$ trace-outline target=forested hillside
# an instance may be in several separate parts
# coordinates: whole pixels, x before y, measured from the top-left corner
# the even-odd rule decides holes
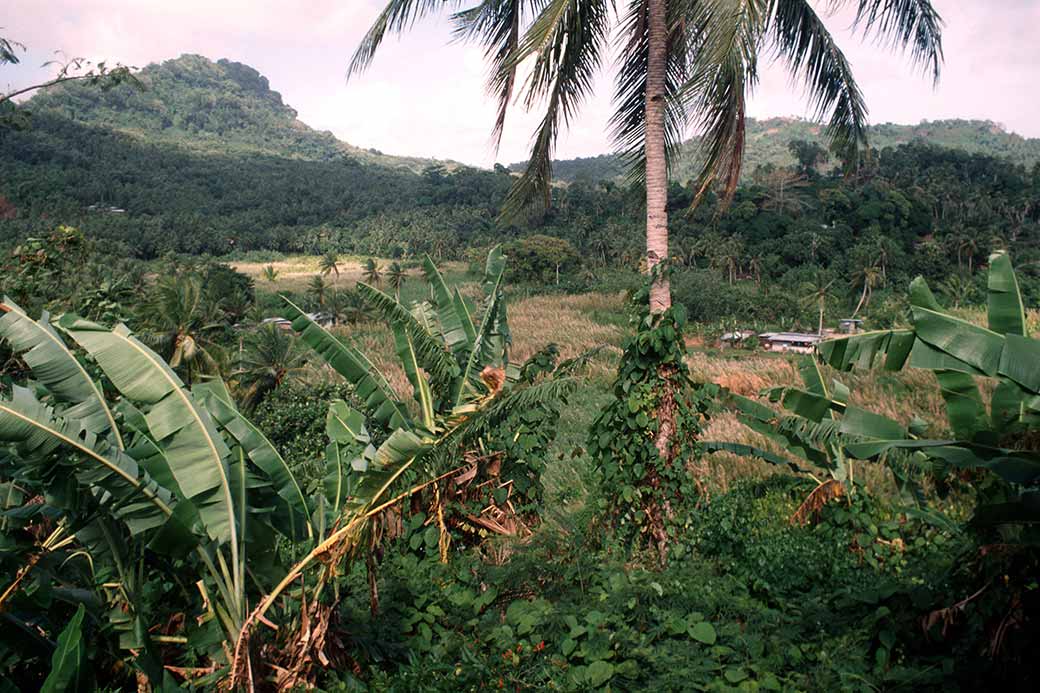
[[[870,146],[878,150],[910,143],[928,144],[1007,159],[1012,163],[1030,167],[1040,160],[1040,139],[1023,137],[1006,131],[1001,125],[990,121],[951,119],[935,121],[924,121],[917,125],[879,124],[870,128]],[[746,160],[743,170],[746,181],[759,166],[787,167],[798,163],[788,146],[791,141],[804,141],[826,146],[825,131],[820,124],[798,118],[775,117],[767,119],[748,118]],[[593,157],[554,161],[554,175],[561,181],[589,180],[594,181],[621,178],[624,172],[621,163],[611,153]],[[683,184],[698,174],[698,140],[694,138],[686,142],[672,172],[672,177]],[[829,156],[821,165],[821,170],[829,170],[841,163]],[[523,170],[524,162],[510,164],[511,171]]]
[[[581,282],[596,267],[635,268],[641,253],[642,190],[604,179],[612,159],[583,160],[596,172],[555,189],[552,209],[506,227],[497,221],[499,206],[513,179],[503,167],[492,171],[430,163],[416,172],[403,160],[368,156],[306,127],[254,69],[236,63],[186,56],[141,71],[142,90],[124,86],[108,91],[72,86],[45,92],[28,103],[34,117],[28,130],[0,132],[0,236],[10,244],[24,237],[47,235],[57,222],[76,226],[95,238],[117,242],[120,254],[146,259],[172,252],[223,255],[257,250],[314,253],[333,251],[400,257],[428,254],[454,260],[470,251],[533,234],[564,240],[566,249],[535,242],[536,253],[564,258],[564,282]],[[942,278],[960,269],[970,275],[992,250],[1006,247],[1015,252],[1027,284],[1040,250],[1040,168],[965,150],[999,145],[1021,163],[1030,160],[1037,143],[958,121],[928,126],[928,136],[959,147],[940,147],[923,142],[924,128],[875,127],[875,145],[911,138],[910,144],[883,147],[855,176],[843,177],[814,142],[819,129],[806,122],[771,120],[751,124],[748,174],[731,207],[721,215],[711,197],[690,216],[691,190],[672,184],[672,249],[679,263],[691,269],[676,282],[680,294],[720,292],[718,300],[699,303],[717,315],[772,318],[801,314],[792,291],[763,298],[756,287],[779,282],[793,290],[821,271],[841,280],[841,293],[859,291],[852,278],[879,261],[887,286],[901,286],[917,273]],[[733,291],[718,291],[717,275],[730,282],[753,277]],[[558,264],[544,258],[531,265],[532,272]]]
[[[363,149],[338,140],[332,133],[315,131],[297,119],[297,112],[282,101],[281,94],[271,89],[268,80],[251,66],[223,59],[214,62],[202,56],[186,54],[178,58],[150,65],[136,74],[137,84],[126,83],[107,90],[97,90],[81,84],[67,84],[38,93],[29,106],[32,112],[60,116],[81,124],[98,125],[153,142],[175,143],[191,150],[212,154],[257,153],[297,159],[332,161],[342,159],[345,154],[361,162],[420,172],[429,165],[450,163],[418,158],[387,156],[375,150]]]

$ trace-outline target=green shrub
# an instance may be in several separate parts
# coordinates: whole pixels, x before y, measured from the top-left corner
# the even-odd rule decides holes
[[[328,443],[326,432],[326,419],[330,402],[337,399],[352,401],[352,388],[343,382],[328,382],[315,385],[288,383],[276,388],[257,407],[252,417],[253,421],[279,451],[298,477],[305,481],[310,491],[316,490],[325,472],[325,450]]]

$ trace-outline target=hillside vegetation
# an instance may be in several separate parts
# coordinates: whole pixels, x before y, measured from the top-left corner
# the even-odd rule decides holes
[[[872,126],[869,130],[870,146],[877,150],[913,143],[927,144],[956,149],[969,153],[1000,157],[1010,162],[1030,168],[1040,159],[1040,139],[1023,137],[1007,131],[1000,125],[991,121],[948,119],[935,121],[923,121],[916,125],[885,123]],[[799,118],[776,117],[765,119],[748,118],[747,123],[747,139],[743,179],[747,181],[759,166],[788,167],[798,162],[787,146],[790,141],[801,140],[827,146],[824,128],[819,124]],[[612,180],[621,178],[624,173],[621,163],[611,153],[594,157],[558,160],[552,165],[555,178],[566,182]],[[673,179],[684,184],[696,176],[699,170],[698,150],[699,140],[694,138],[685,142],[671,173]],[[832,159],[822,166],[822,170],[829,170],[840,163]],[[513,171],[521,171],[525,164],[521,162],[508,166]]]

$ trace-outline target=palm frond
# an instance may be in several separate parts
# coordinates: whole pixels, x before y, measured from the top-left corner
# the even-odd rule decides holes
[[[533,138],[532,152],[525,171],[506,197],[500,217],[504,221],[518,218],[539,196],[547,208],[551,201],[552,158],[560,129],[568,125],[592,87],[610,26],[610,3],[606,0],[549,0],[525,34],[512,58],[512,64],[517,65],[533,55],[535,62],[525,87],[524,106],[529,109],[545,99],[545,114]]]
[[[614,96],[616,109],[610,121],[611,133],[618,155],[626,167],[629,181],[638,184],[645,179],[646,164],[645,149],[646,103],[647,70],[649,49],[647,25],[648,4],[646,0],[633,0],[620,28],[620,56]],[[691,39],[696,39],[696,31],[689,31],[684,18],[673,16],[668,18],[669,31],[667,52],[665,141],[667,162],[670,167],[678,154],[688,122],[688,117],[680,96],[682,85],[687,81],[688,47]]]
[[[352,58],[347,71],[347,78],[364,71],[369,67],[378,49],[388,32],[392,34],[400,34],[407,30],[418,20],[444,7],[458,4],[458,0],[390,0],[363,38]]]
[[[485,47],[485,57],[490,64],[486,88],[489,95],[493,95],[497,101],[497,112],[492,134],[493,151],[498,151],[505,124],[507,112],[515,87],[517,65],[513,57],[519,46],[522,22],[525,12],[530,9],[531,0],[485,0],[474,8],[456,13],[453,18],[456,24],[455,34],[464,40],[475,40]]]
[[[929,0],[857,0],[857,10],[854,27],[862,29],[865,35],[873,34],[880,44],[905,50],[909,48],[911,61],[932,74],[933,83],[938,83],[943,57],[941,35],[944,22]],[[837,9],[848,4],[851,0],[831,0],[831,9]]]
[[[698,190],[694,202],[695,207],[715,182],[720,180],[723,184],[722,207],[727,206],[735,193],[744,156],[746,95],[757,81],[758,54],[768,18],[767,0],[705,0],[691,5],[691,29],[698,32],[695,51],[691,48],[692,65],[689,78],[683,88],[683,98],[699,122],[703,163],[697,179]]]
[[[772,18],[771,35],[779,55],[784,57],[791,72],[803,76],[816,118],[823,118],[829,113],[828,134],[832,143],[842,154],[848,162],[854,162],[861,145],[865,146],[867,141],[867,109],[862,93],[855,81],[847,59],[807,0],[777,0]]]
[[[360,296],[372,310],[382,316],[393,328],[403,330],[413,345],[418,361],[417,365],[431,375],[435,389],[448,387],[458,372],[458,367],[442,341],[438,340],[416,317],[387,294],[359,281],[357,288]]]

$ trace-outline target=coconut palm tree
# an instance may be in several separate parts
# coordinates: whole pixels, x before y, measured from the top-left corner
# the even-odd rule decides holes
[[[307,292],[316,302],[320,306],[324,306],[326,302],[326,297],[330,287],[321,275],[314,275],[311,279],[307,288]]]
[[[834,278],[828,281],[826,276],[823,272],[818,272],[813,281],[803,283],[802,288],[804,294],[801,300],[804,305],[811,305],[815,304],[818,310],[818,334],[823,335],[823,329],[825,309],[827,300],[834,297],[831,288],[835,282]]]
[[[380,285],[382,278],[382,269],[373,258],[368,258],[366,261],[364,266],[363,277],[366,283],[376,286]]]
[[[340,271],[338,263],[338,255],[333,251],[328,251],[319,259],[319,270],[322,276],[327,276],[333,272],[338,280],[340,275]]]
[[[192,383],[202,375],[218,375],[225,360],[225,355],[217,340],[227,327],[220,304],[207,299],[201,280],[196,274],[162,277],[147,296],[141,307],[141,322],[144,328],[139,334],[140,338],[159,352],[168,362],[170,366],[182,374],[186,382]]]
[[[756,254],[748,258],[747,265],[748,272],[754,276],[757,285],[761,285],[761,275],[765,260],[762,254]]]
[[[262,325],[246,335],[237,370],[232,375],[242,393],[243,404],[251,410],[262,401],[264,397],[284,382],[300,375],[306,362],[306,351],[300,345],[296,336],[272,324]]]
[[[355,324],[362,321],[366,316],[364,304],[356,290],[337,290],[329,293],[326,299],[325,307],[332,315],[335,322],[342,324]]]
[[[746,95],[757,81],[759,56],[776,54],[805,86],[816,115],[829,118],[827,133],[839,156],[852,163],[867,137],[867,109],[848,62],[809,0],[629,0],[619,5],[612,0],[474,0],[461,10],[459,4],[424,0],[389,0],[354,54],[347,75],[366,70],[387,34],[399,34],[438,10],[450,11],[459,37],[482,45],[490,65],[487,89],[499,102],[492,137],[496,149],[503,132],[509,104],[516,98],[518,66],[532,65],[518,99],[528,108],[545,103],[544,115],[534,135],[529,163],[506,200],[504,214],[513,216],[534,200],[551,201],[552,160],[558,135],[578,113],[615,35],[619,40],[612,133],[621,157],[646,185],[646,266],[648,270],[668,257],[667,196],[668,162],[691,123],[701,131],[702,166],[697,179],[698,202],[717,181],[723,184],[723,205],[729,203],[738,183],[744,152]],[[851,4],[856,8],[855,27],[897,48],[908,48],[913,63],[927,67],[937,80],[942,59],[941,19],[928,0],[835,0],[829,4],[834,11]],[[653,313],[663,312],[671,303],[667,275],[658,275],[651,288],[650,307]]]
[[[959,272],[950,275],[944,279],[940,286],[941,292],[952,300],[955,308],[959,308],[964,304],[970,302],[975,293],[975,287],[969,276],[963,273]]]
[[[882,278],[880,270],[877,266],[872,264],[861,268],[855,271],[852,276],[851,283],[853,287],[861,287],[861,295],[856,307],[852,314],[854,319],[860,310],[869,304],[872,289],[880,283]]]
[[[394,291],[394,295],[397,302],[400,303],[400,294],[401,288],[407,275],[405,270],[401,267],[400,263],[395,261],[391,263],[386,273],[386,277],[389,285]]]
[[[270,283],[274,283],[278,276],[279,272],[274,266],[269,264],[263,267],[261,274],[264,280]]]

